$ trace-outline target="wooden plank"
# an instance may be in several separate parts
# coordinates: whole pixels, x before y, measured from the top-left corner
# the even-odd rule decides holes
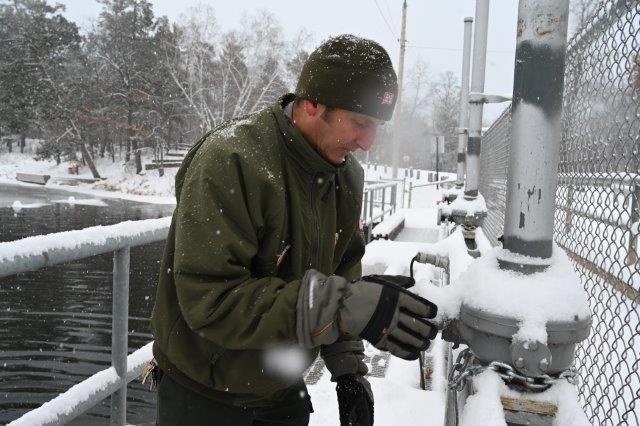
[[[181,164],[182,160],[181,158],[173,158],[171,159],[165,159],[163,162],[165,164]],[[151,161],[154,164],[160,164],[161,162],[160,160],[155,159]]]
[[[548,402],[528,400],[526,399],[519,399],[501,396],[501,402],[505,410],[516,412],[523,412],[546,416],[555,417],[557,410],[557,406]]]
[[[36,174],[28,173],[24,173],[18,172],[16,175],[16,179],[24,182],[38,184],[45,185],[50,178],[50,175]]]
[[[176,168],[180,167],[183,163],[164,163],[162,168]],[[145,164],[145,170],[153,170],[158,169],[160,168],[160,164]]]

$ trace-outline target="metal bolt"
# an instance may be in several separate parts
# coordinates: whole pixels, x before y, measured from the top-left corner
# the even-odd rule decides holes
[[[548,371],[549,363],[549,362],[547,358],[543,358],[539,363],[539,368],[541,371],[546,373]]]
[[[522,357],[518,357],[515,362],[515,366],[519,369],[522,369],[525,365],[524,359]]]

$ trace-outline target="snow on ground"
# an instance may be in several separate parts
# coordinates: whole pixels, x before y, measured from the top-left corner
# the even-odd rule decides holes
[[[110,158],[98,158],[94,159],[97,168],[101,176],[107,179],[94,183],[86,183],[75,181],[68,184],[56,183],[56,178],[72,179],[79,178],[93,178],[88,167],[81,167],[78,175],[72,175],[68,173],[69,162],[63,162],[57,166],[54,160],[35,161],[32,153],[21,154],[2,152],[0,156],[0,183],[7,184],[32,185],[16,181],[16,173],[20,172],[51,175],[51,179],[46,186],[54,188],[106,198],[119,198],[142,202],[148,202],[162,204],[175,204],[174,181],[177,168],[165,169],[165,175],[160,177],[157,170],[143,171],[139,176],[132,171],[130,165],[126,166],[120,161],[113,162]],[[151,158],[143,156],[143,162],[149,162]]]
[[[445,403],[443,388],[441,384],[432,391],[420,390],[418,361],[407,361],[390,356],[385,378],[369,377],[374,397],[374,416],[376,425],[385,426],[407,425],[438,426],[443,425]],[[335,383],[331,382],[329,374],[324,374],[319,382],[308,387],[314,409],[310,422],[310,426],[333,426],[339,424],[339,414],[335,389]],[[436,368],[434,372],[434,383],[443,381],[442,372]],[[438,345],[433,350],[439,352],[442,348]],[[367,345],[368,350],[376,350]]]

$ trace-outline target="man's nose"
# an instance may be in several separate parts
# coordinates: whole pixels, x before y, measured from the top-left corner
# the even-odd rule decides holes
[[[376,132],[375,130],[367,132],[366,132],[362,134],[357,138],[356,142],[359,148],[363,150],[364,151],[369,151],[372,147],[374,143]]]

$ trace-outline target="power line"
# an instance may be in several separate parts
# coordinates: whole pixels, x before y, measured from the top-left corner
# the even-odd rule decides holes
[[[380,14],[380,15],[386,24],[393,37],[397,40],[398,38],[395,34],[391,26],[384,15],[379,5],[377,0],[374,0],[374,2]]]
[[[438,47],[430,46],[412,45],[410,44],[406,46],[409,48],[423,49],[432,50],[455,51],[459,52],[463,50],[459,48]],[[487,52],[490,53],[513,54],[515,54],[515,50],[489,50],[488,48]]]
[[[385,5],[385,8],[387,12],[387,16],[393,17],[393,13],[391,10],[389,6],[388,0],[383,0]],[[395,34],[396,28],[393,19],[390,19],[391,25],[394,32]]]

